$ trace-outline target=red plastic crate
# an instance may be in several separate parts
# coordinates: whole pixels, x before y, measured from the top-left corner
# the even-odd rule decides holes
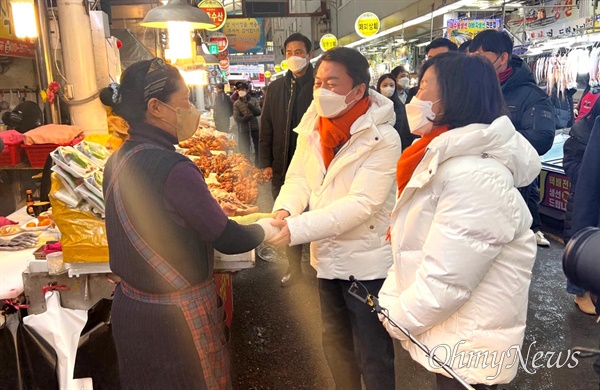
[[[22,160],[23,149],[21,148],[22,142],[21,143],[9,145],[5,145],[4,149],[0,155],[0,166],[15,166],[21,162]]]
[[[50,153],[60,146],[73,146],[82,141],[84,137],[79,137],[74,139],[70,143],[64,144],[44,144],[24,145],[22,146],[25,150],[30,162],[30,165],[35,168],[43,168]]]

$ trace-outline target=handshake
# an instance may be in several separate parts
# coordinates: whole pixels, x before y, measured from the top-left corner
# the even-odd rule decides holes
[[[243,216],[236,216],[229,218],[243,225],[257,224],[262,228],[265,234],[264,242],[277,246],[289,245],[291,241],[291,235],[286,218],[290,216],[289,212],[285,210],[278,210],[272,214],[262,213],[255,213]]]
[[[289,230],[287,226],[287,222],[283,219],[267,218],[262,218],[255,223],[263,228],[265,235],[264,242],[275,245],[286,245],[290,243],[290,234]]]

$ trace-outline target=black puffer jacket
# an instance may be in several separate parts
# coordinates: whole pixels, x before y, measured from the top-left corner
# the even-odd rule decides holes
[[[268,87],[261,119],[259,146],[259,168],[273,167],[273,188],[278,190],[283,184],[286,172],[296,147],[297,134],[292,130],[297,126],[313,100],[314,72],[310,63],[306,72],[302,77],[294,78],[291,71],[288,71],[285,77],[274,81]]]
[[[548,95],[536,85],[532,72],[523,60],[516,56],[512,56],[509,64],[513,69],[512,75],[502,85],[502,91],[509,113],[509,118],[517,130],[527,139],[540,155],[544,154],[552,147],[556,129],[554,107]]]

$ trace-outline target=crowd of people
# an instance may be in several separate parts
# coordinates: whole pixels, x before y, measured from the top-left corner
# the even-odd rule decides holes
[[[269,85],[262,105],[241,82],[230,97],[219,84],[215,101],[215,124],[220,131],[229,131],[235,119],[240,147],[270,179],[274,201],[272,215],[246,227],[233,222],[212,198],[199,170],[186,158],[174,152],[173,144],[191,136],[200,119],[188,103],[188,90],[176,69],[158,59],[138,63],[126,69],[117,93],[105,94],[103,101],[131,124],[130,139],[110,160],[105,171],[106,220],[112,270],[122,278],[113,303],[114,333],[122,379],[127,388],[186,388],[231,389],[222,306],[212,280],[212,247],[224,253],[242,253],[264,242],[285,248],[289,266],[280,283],[287,288],[303,277],[301,269],[302,244],[310,244],[310,261],[317,274],[322,324],[322,347],[337,389],[395,389],[393,338],[398,339],[414,360],[436,375],[437,389],[458,389],[462,385],[429,359],[396,325],[430,348],[443,344],[459,352],[483,354],[483,362],[466,367],[453,365],[457,375],[476,389],[493,389],[514,379],[518,364],[499,368],[488,359],[523,343],[527,314],[528,292],[538,247],[551,245],[540,230],[537,179],[541,169],[540,157],[552,147],[556,126],[551,100],[535,83],[527,65],[512,53],[512,42],[506,33],[486,29],[460,49],[446,38],[436,39],[427,48],[427,59],[419,71],[417,87],[410,88],[406,69],[400,66],[381,76],[372,89],[368,62],[357,50],[341,47],[323,53],[313,68],[311,40],[296,32],[284,42],[289,72]],[[574,206],[573,229],[599,224],[598,152],[588,151],[582,154]],[[352,283],[358,283],[378,298],[386,316],[377,314],[350,294]],[[149,208],[165,223],[159,235],[147,221]],[[595,122],[587,143],[597,145],[600,137],[600,119]],[[147,197],[139,201],[140,188]]]

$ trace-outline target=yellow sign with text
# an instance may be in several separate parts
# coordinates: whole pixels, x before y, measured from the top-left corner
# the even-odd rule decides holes
[[[320,40],[320,46],[323,51],[326,51],[338,46],[338,40],[336,36],[332,34],[325,34]]]
[[[365,12],[359,16],[356,20],[355,25],[355,30],[360,37],[366,38],[374,35],[378,33],[380,28],[380,20],[377,15],[371,12]]]

